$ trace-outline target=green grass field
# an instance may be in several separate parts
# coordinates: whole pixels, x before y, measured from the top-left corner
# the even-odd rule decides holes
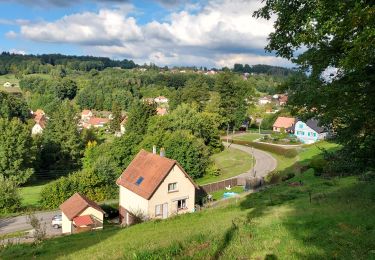
[[[289,180],[295,182],[302,182],[303,186],[291,186],[286,183],[275,185],[261,192],[251,194],[240,200],[226,200],[222,206],[191,214],[177,216],[163,221],[152,221],[127,228],[108,227],[101,231],[84,233],[47,240],[41,244],[34,246],[29,244],[8,246],[0,251],[1,259],[156,259],[374,259],[375,255],[375,206],[374,199],[375,183],[357,181],[355,176],[329,180],[313,176],[314,171],[310,170]]]
[[[15,84],[15,87],[19,87],[19,81],[15,76],[14,74],[8,74],[4,75],[0,75],[0,86],[3,87],[3,84],[6,82],[10,82],[11,84]]]
[[[218,176],[205,176],[195,181],[200,185],[222,180],[238,175],[245,172],[251,168],[251,155],[245,152],[241,151],[237,149],[230,148],[226,148],[225,150],[217,154],[215,154],[211,157],[216,165],[220,170],[221,174]]]
[[[256,133],[247,133],[242,135],[236,136],[233,138],[234,140],[249,141],[249,142],[253,141],[262,137],[263,135]]]
[[[29,206],[38,206],[41,191],[45,184],[43,185],[39,185],[24,187],[19,188],[19,193],[22,199],[22,206],[28,207]]]

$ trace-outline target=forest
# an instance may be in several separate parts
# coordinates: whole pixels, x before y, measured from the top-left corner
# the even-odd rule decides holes
[[[279,87],[286,81],[287,77],[277,72],[254,74],[246,77],[241,73],[225,68],[210,74],[203,68],[163,68],[153,65],[141,67],[128,60],[116,61],[107,58],[57,55],[19,55],[4,53],[0,57],[0,70],[5,76],[14,75],[13,84],[21,90],[16,94],[8,92],[5,87],[1,93],[0,148],[4,151],[1,155],[0,171],[3,179],[1,192],[7,199],[3,200],[3,211],[13,212],[21,208],[16,187],[29,185],[33,183],[48,182],[42,193],[41,204],[45,208],[53,208],[75,192],[80,191],[99,201],[117,196],[116,187],[114,180],[127,166],[135,155],[141,149],[151,150],[153,145],[165,148],[168,157],[179,161],[188,173],[195,179],[208,175],[216,175],[220,173],[209,157],[223,149],[219,136],[228,129],[238,129],[249,117],[249,109],[255,105],[259,95],[277,93]],[[109,111],[114,115],[109,125],[103,128],[78,128],[81,111],[87,109],[94,111]],[[29,132],[35,123],[31,112],[40,109],[45,112],[47,120],[42,134],[33,135]],[[168,113],[163,116],[156,115],[157,104],[145,101],[160,96],[168,97],[168,103],[162,106]],[[126,133],[119,137],[120,123],[126,118]]]

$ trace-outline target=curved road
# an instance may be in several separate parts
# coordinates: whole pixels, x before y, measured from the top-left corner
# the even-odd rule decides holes
[[[255,157],[255,162],[254,173],[252,169],[235,177],[244,177],[246,178],[253,177],[255,172],[255,177],[265,177],[267,174],[275,169],[277,165],[277,161],[269,154],[263,151],[253,148],[247,146],[234,144],[230,144],[230,147],[236,149],[241,150]],[[31,226],[27,222],[27,216],[19,216],[15,217],[0,219],[0,235],[4,234],[18,231],[31,229]],[[61,233],[59,229],[57,230],[53,229],[50,224],[53,216],[59,213],[59,211],[51,211],[47,212],[41,212],[34,214],[47,226],[47,235],[53,235]],[[227,146],[227,143],[224,142],[224,145]]]
[[[229,147],[237,149],[245,152],[249,154],[254,156],[256,162],[255,164],[254,171],[251,169],[248,171],[237,176],[238,177],[243,177],[247,178],[250,177],[254,177],[254,173],[256,177],[264,177],[270,172],[274,170],[277,166],[277,160],[268,153],[261,150],[246,146],[242,145],[234,144],[230,144]],[[226,142],[224,145],[227,146]]]

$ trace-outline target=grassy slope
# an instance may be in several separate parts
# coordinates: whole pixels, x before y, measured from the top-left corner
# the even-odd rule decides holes
[[[251,168],[251,155],[245,152],[236,149],[230,148],[226,148],[225,150],[217,154],[215,154],[211,157],[214,162],[221,172],[220,176],[205,176],[195,181],[200,185],[208,183],[222,180],[238,175],[247,171]]]
[[[375,222],[374,183],[360,183],[353,176],[335,180],[327,180],[316,177],[309,171],[293,178],[293,181],[303,181],[304,185],[299,187],[292,187],[285,183],[277,185],[259,193],[249,195],[236,204],[229,199],[232,204],[206,210],[202,212],[180,216],[164,221],[154,221],[123,229],[109,228],[103,231],[80,234],[48,240],[36,247],[29,245],[20,245],[7,248],[0,252],[0,259],[29,259],[35,256],[41,259],[51,259],[60,257],[68,259],[128,259],[215,258],[231,259],[246,258],[256,258],[263,259],[267,256],[279,259],[325,259],[329,258],[348,259],[369,259],[374,257],[375,231]],[[309,199],[309,190],[312,195],[312,203]]]
[[[243,135],[236,136],[233,138],[234,140],[249,141],[253,141],[262,137],[262,135],[257,133],[247,133]]]

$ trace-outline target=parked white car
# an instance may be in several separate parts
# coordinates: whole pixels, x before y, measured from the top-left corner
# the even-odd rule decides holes
[[[57,229],[62,227],[62,216],[60,213],[59,215],[55,215],[52,219],[52,223],[51,224],[53,228]]]

